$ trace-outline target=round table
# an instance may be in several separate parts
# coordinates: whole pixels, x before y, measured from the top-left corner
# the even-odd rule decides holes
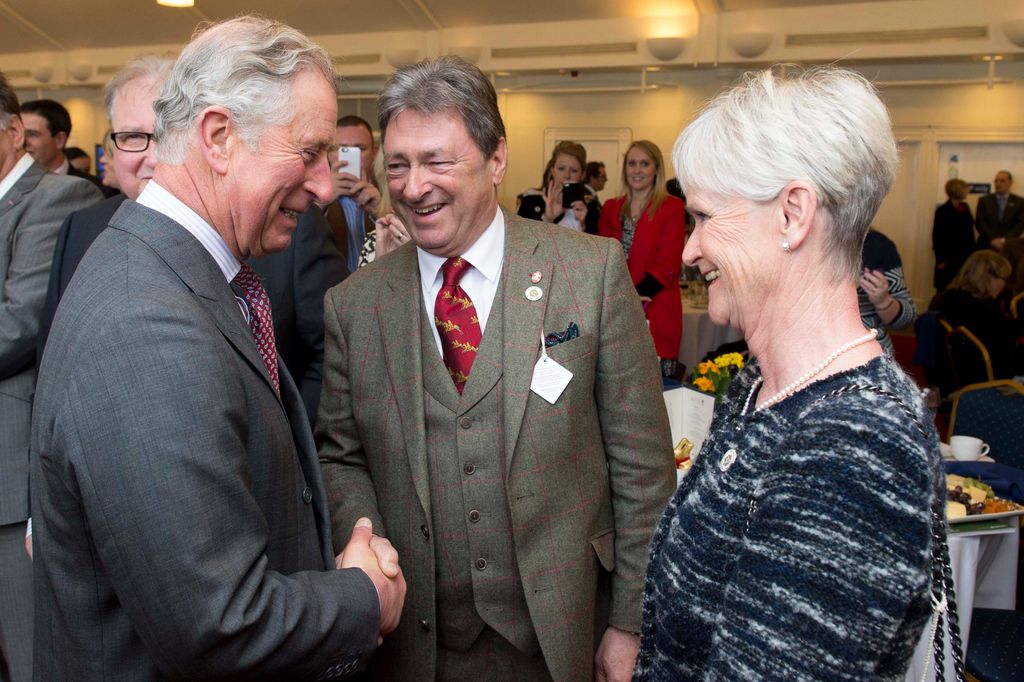
[[[699,307],[690,303],[687,296],[683,295],[683,311],[682,334],[679,352],[678,361],[686,365],[688,373],[692,371],[704,356],[725,343],[738,341],[743,338],[741,332],[729,326],[716,325],[709,317],[707,307]]]

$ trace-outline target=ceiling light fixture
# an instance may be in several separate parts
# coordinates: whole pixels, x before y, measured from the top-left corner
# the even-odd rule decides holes
[[[686,38],[680,37],[661,37],[646,39],[645,43],[650,54],[661,61],[670,61],[680,56],[686,47],[687,42]]]
[[[194,6],[194,0],[156,0],[157,4],[161,6],[176,8],[189,8]]]
[[[758,57],[766,51],[772,41],[773,34],[764,32],[739,32],[731,35],[727,38],[728,45],[738,54],[743,57],[750,59]]]

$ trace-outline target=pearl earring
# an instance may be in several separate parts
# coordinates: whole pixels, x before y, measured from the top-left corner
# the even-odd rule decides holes
[[[783,241],[781,245],[784,252],[789,253],[791,252],[791,247],[789,242],[787,241]]]

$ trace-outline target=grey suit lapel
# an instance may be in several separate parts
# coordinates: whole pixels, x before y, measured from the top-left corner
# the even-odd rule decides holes
[[[20,204],[24,197],[34,190],[46,173],[46,170],[37,162],[34,161],[25,172],[3,197],[0,197],[0,216],[2,216],[8,211]]]
[[[510,469],[516,442],[521,428],[532,380],[533,368],[538,358],[543,327],[543,321],[551,290],[553,263],[539,253],[539,242],[530,222],[506,215],[506,233],[505,262],[503,270],[504,338],[504,372],[503,391],[506,467]],[[525,290],[532,285],[531,274],[541,272],[540,287],[544,294],[540,300],[530,302],[525,297]]]
[[[110,227],[131,233],[149,245],[193,293],[197,295],[211,315],[217,327],[231,344],[263,379],[280,403],[280,397],[274,389],[272,381],[260,355],[251,332],[242,315],[234,293],[217,264],[201,243],[179,224],[166,216],[132,201],[125,201],[111,220]]]
[[[399,418],[416,492],[427,515],[431,513],[429,482],[426,457],[425,419],[422,393],[423,371],[421,354],[415,350],[421,346],[420,312],[423,305],[416,251],[411,243],[391,254],[376,267],[389,268],[381,275],[385,285],[380,288],[377,302],[380,333],[393,394],[398,407]]]

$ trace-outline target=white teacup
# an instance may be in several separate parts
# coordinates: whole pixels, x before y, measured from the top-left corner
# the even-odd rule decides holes
[[[975,461],[989,453],[990,447],[980,439],[975,437],[960,435],[956,435],[951,438],[950,443],[952,453],[955,459],[962,461]]]

